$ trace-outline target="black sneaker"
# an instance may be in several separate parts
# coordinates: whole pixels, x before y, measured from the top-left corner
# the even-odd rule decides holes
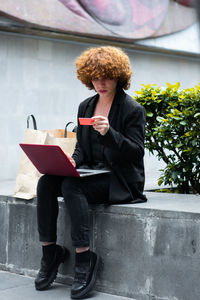
[[[78,266],[75,266],[75,275],[71,290],[71,298],[74,299],[80,299],[88,295],[94,286],[96,281],[97,273],[99,266],[100,259],[98,255],[91,251],[91,258],[89,264],[87,263],[82,263]]]
[[[65,248],[58,245],[56,245],[56,249],[54,258],[50,264],[46,262],[42,259],[41,262],[41,267],[39,271],[35,280],[35,286],[36,290],[43,290],[48,288],[53,282],[56,278],[58,270],[59,265],[64,262],[67,257],[69,254],[68,250]]]

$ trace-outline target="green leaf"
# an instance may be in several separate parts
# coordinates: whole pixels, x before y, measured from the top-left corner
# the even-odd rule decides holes
[[[177,82],[174,86],[175,89],[179,89],[180,85],[180,82]]]
[[[190,135],[191,137],[192,133],[193,132],[189,131],[185,133],[185,136],[189,137]]]
[[[180,124],[185,126],[187,124],[186,121],[181,121]]]
[[[165,119],[164,118],[159,116],[157,116],[156,119],[158,122],[163,122],[161,121]]]
[[[183,146],[183,144],[179,143],[181,144],[177,144],[176,147],[177,148],[179,148]]]
[[[194,116],[195,118],[199,116],[200,116],[200,113],[196,113]]]
[[[183,150],[183,152],[193,152],[193,148],[192,147],[188,147],[190,148]]]
[[[167,82],[166,81],[167,86],[169,89],[173,88],[173,85]]]
[[[146,116],[151,117],[153,116],[153,113],[152,112],[148,112],[147,111]]]
[[[172,179],[175,180],[176,180],[178,176],[178,172],[174,171],[173,170],[171,177],[172,175]]]
[[[182,120],[182,118],[181,117],[173,116],[172,118],[176,120]]]

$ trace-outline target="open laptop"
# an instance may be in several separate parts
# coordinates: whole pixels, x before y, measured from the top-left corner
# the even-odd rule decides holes
[[[80,169],[76,169],[69,160],[67,156],[59,146],[55,145],[28,144],[20,143],[20,146],[31,161],[37,169],[41,174],[45,174],[62,176],[81,177],[95,175],[100,174],[107,173],[111,172],[108,170]]]

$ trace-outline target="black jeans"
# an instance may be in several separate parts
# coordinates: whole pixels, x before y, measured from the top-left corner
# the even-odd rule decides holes
[[[108,202],[110,175],[108,174],[102,174],[100,175],[96,175],[80,178],[43,175],[39,180],[37,188],[37,214],[39,237],[40,241],[45,242],[56,242],[57,236],[57,219],[59,210],[57,197],[63,196],[67,208],[71,219],[71,234],[73,245],[76,247],[89,247],[89,214],[88,203],[99,204]]]

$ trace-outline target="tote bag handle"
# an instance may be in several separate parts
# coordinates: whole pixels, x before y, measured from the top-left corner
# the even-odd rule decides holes
[[[65,127],[64,136],[64,138],[67,138],[67,133],[68,133],[67,129],[70,124],[74,124],[74,122],[68,122]],[[75,126],[72,131],[72,132],[76,133],[77,126]]]
[[[33,125],[34,130],[37,130],[37,125],[36,120],[34,116],[35,115],[29,115],[27,118],[27,128],[29,128],[29,123],[30,119],[32,119]]]

